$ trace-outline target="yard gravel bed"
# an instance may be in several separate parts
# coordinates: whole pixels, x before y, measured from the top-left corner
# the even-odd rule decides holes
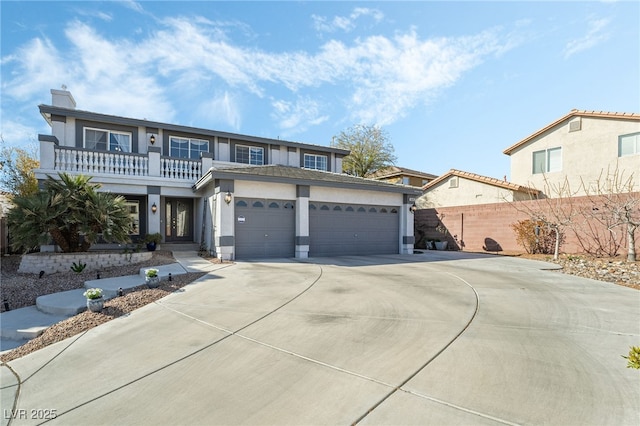
[[[46,274],[41,277],[37,274],[18,273],[21,256],[3,256],[0,261],[0,270],[1,281],[0,285],[2,300],[0,313],[6,310],[5,302],[11,310],[35,305],[38,296],[83,288],[85,281],[97,279],[97,273],[85,271],[78,273],[71,271],[58,273]],[[132,263],[128,265],[106,268],[100,271],[100,277],[105,278],[138,274],[141,268],[164,265],[176,262],[170,251],[158,250],[153,253],[151,260],[138,263]]]
[[[47,328],[43,334],[21,346],[0,355],[0,361],[8,362],[57,342],[74,336],[113,319],[126,314],[155,301],[181,288],[205,275],[202,271],[173,276],[171,281],[162,281],[160,288],[150,289],[143,285],[129,290],[122,296],[106,301],[102,313],[96,313],[85,311]],[[0,287],[3,300],[7,301],[11,310],[34,305],[37,296],[85,287],[83,282],[97,278],[93,274],[69,272],[46,275],[41,278],[34,274],[22,274],[17,272],[20,262],[20,256],[7,256],[2,258]],[[155,251],[151,260],[134,264],[101,270],[101,278],[139,274],[140,268],[165,265],[176,262],[170,251]],[[218,259],[212,258],[208,261],[218,263]],[[4,302],[1,310],[5,311]]]

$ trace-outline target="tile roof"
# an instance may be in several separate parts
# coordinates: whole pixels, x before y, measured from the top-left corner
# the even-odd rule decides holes
[[[409,175],[417,177],[421,177],[431,179],[437,178],[437,176],[435,175],[398,166],[390,166],[385,168],[377,170],[366,177],[372,178],[379,179],[391,177],[401,175]]]
[[[462,171],[454,169],[451,169],[450,171],[444,174],[422,187],[423,191],[425,191],[439,184],[451,176],[458,176],[458,177],[470,180],[519,192],[525,192],[533,194],[537,194],[541,191],[536,190],[536,189],[520,185],[503,180],[484,176],[469,172]]]
[[[236,166],[213,168],[193,186],[198,189],[211,178],[241,179],[291,183],[294,182],[304,184],[326,186],[345,186],[357,188],[411,194],[421,194],[421,190],[411,186],[394,184],[372,179],[311,169],[280,165],[265,165],[261,166]]]
[[[568,114],[539,130],[513,145],[503,151],[504,154],[509,155],[515,150],[531,140],[563,122],[573,117],[588,117],[612,119],[616,119],[640,121],[640,114],[636,113],[626,113],[597,111],[590,111],[573,109]]]

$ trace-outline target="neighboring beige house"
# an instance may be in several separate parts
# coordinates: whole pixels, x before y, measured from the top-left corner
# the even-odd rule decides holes
[[[419,209],[444,207],[463,206],[535,199],[538,195],[538,191],[534,189],[509,182],[472,173],[453,169],[424,186],[422,196],[416,200],[416,205]]]
[[[435,175],[395,166],[391,166],[375,171],[366,177],[390,183],[408,185],[418,187],[422,187],[438,177]]]
[[[563,195],[586,195],[585,187],[593,189],[601,175],[617,171],[627,178],[633,172],[635,176],[636,190],[640,184],[640,113],[624,113],[573,110],[566,115],[506,149],[503,153],[511,157],[511,181],[523,185],[540,189],[548,197],[557,197],[566,180],[572,193]]]

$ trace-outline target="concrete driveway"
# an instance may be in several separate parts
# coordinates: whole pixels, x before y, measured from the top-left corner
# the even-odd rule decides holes
[[[40,424],[53,417],[51,424],[76,425],[228,425],[232,424],[281,425],[414,424],[418,425],[481,424],[636,425],[640,423],[640,371],[625,368],[629,346],[640,344],[640,291],[545,270],[554,265],[521,259],[443,252],[431,252],[411,256],[352,257],[315,259],[304,263],[285,260],[236,264],[216,270],[193,285],[140,310],[1,367],[3,424]]]

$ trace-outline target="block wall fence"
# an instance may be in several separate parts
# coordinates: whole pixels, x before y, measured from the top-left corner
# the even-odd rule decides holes
[[[424,249],[427,239],[439,239],[443,241],[448,241],[448,249],[457,250],[496,252],[524,252],[523,247],[516,242],[516,235],[510,225],[521,220],[529,219],[528,211],[538,210],[549,205],[545,200],[533,200],[529,201],[511,202],[476,205],[422,209],[416,210],[414,219],[416,244],[416,249]],[[561,200],[554,199],[550,204],[560,203],[566,208],[591,210],[603,201],[587,197],[574,197],[569,199]],[[584,252],[573,230],[567,229],[565,233],[565,241],[561,248],[561,252],[576,254]],[[622,237],[622,244],[619,251],[619,255],[625,255],[628,245],[625,226],[616,228],[617,233]],[[636,252],[640,236],[640,230],[635,232],[636,238]],[[640,217],[640,202],[635,207],[637,217]],[[438,232],[442,227],[446,228],[447,233]],[[640,193],[634,193],[635,198],[640,200]],[[580,219],[584,224],[584,219]]]
[[[79,264],[86,264],[84,271],[98,271],[105,268],[133,264],[149,260],[152,258],[152,252],[124,253],[108,252],[104,253],[94,252],[84,252],[80,253],[36,253],[23,255],[21,261],[18,272],[23,273],[29,273],[38,274],[41,270],[48,274],[59,272],[69,272],[74,263]]]

